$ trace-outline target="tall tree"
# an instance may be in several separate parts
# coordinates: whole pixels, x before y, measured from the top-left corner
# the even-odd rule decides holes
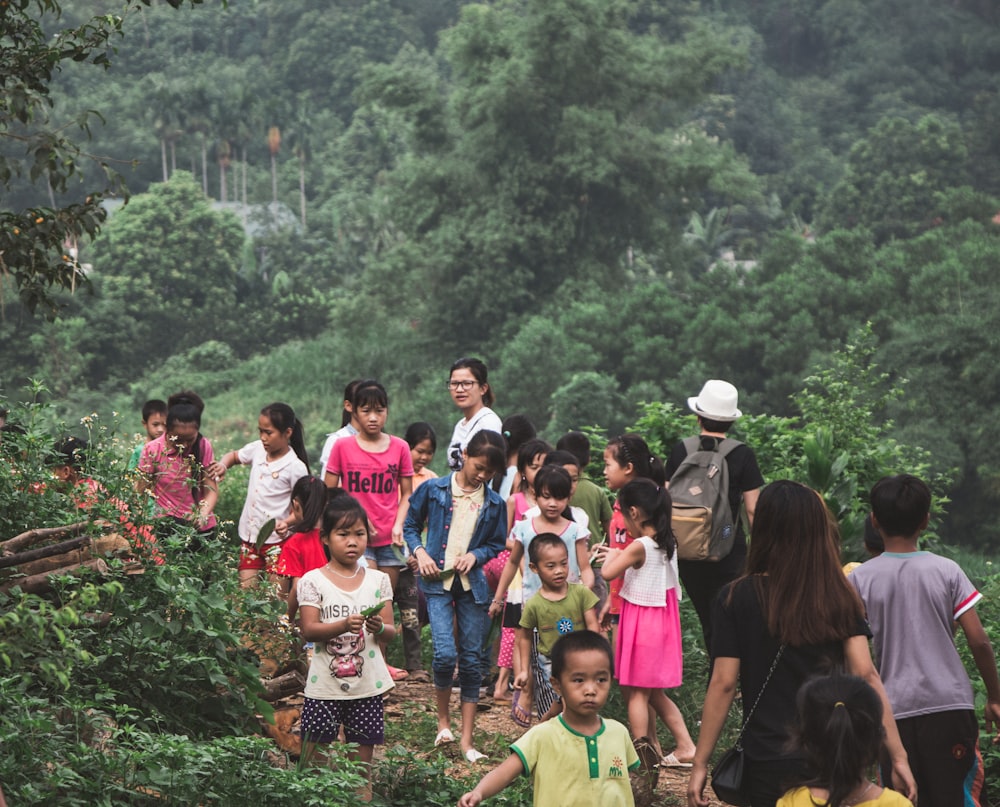
[[[0,3],[0,25],[4,43],[0,50],[0,145],[0,187],[6,188],[14,177],[27,176],[31,181],[44,180],[55,191],[62,193],[90,155],[65,132],[74,126],[85,137],[95,113],[88,111],[67,122],[53,121],[48,113],[51,107],[50,83],[65,61],[83,62],[107,68],[114,52],[113,41],[122,34],[125,16],[151,0],[124,0],[124,15],[99,15],[77,26],[60,30],[52,37],[50,28],[59,23],[63,11],[58,0],[38,0],[34,2]],[[0,211],[0,276],[12,275],[22,301],[32,311],[41,305],[54,314],[53,288],[72,289],[85,280],[80,264],[64,244],[95,235],[106,217],[100,203],[107,194],[125,189],[118,175],[104,162],[93,157],[103,167],[106,182],[64,205],[15,211]],[[19,145],[23,158],[8,157],[7,145]],[[175,8],[187,1],[194,5],[202,0],[167,0]]]
[[[706,95],[713,79],[739,62],[739,51],[704,26],[694,25],[683,39],[671,43],[653,33],[632,30],[629,3],[612,0],[503,0],[495,4],[465,6],[458,24],[444,35],[440,51],[452,83],[444,88],[425,71],[412,71],[412,59],[373,71],[363,97],[406,111],[412,126],[414,151],[391,176],[396,222],[411,239],[402,247],[428,302],[426,324],[462,343],[481,339],[509,318],[554,295],[564,279],[578,278],[608,290],[620,283],[627,250],[633,246],[653,251],[677,240],[686,215],[709,188],[728,198],[752,196],[756,186],[730,148],[708,137],[689,118],[692,104]]]

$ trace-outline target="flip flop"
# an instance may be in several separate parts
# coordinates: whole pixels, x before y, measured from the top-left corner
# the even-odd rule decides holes
[[[437,734],[434,741],[434,746],[437,747],[449,743],[453,743],[455,739],[450,729],[446,728],[440,730]]]
[[[513,721],[518,725],[525,728],[530,728],[532,720],[532,714],[519,705],[519,699],[522,691],[516,690],[513,696],[510,715]]]
[[[693,764],[692,762],[683,762],[677,758],[674,752],[670,752],[660,760],[660,765],[664,767],[683,768],[691,768]]]
[[[487,755],[484,754],[475,749],[471,748],[464,753],[464,756],[469,763],[475,763],[488,758]]]

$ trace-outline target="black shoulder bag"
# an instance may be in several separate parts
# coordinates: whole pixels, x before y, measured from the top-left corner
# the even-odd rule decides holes
[[[776,654],[764,683],[750,711],[745,717],[735,744],[732,748],[725,752],[712,770],[711,779],[711,786],[717,797],[725,803],[739,807],[749,807],[750,803],[743,790],[744,751],[741,744],[742,738],[779,661],[785,647],[782,643]]]

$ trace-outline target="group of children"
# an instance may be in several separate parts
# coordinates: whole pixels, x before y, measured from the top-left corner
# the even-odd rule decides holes
[[[628,772],[639,763],[632,741],[645,739],[657,747],[657,715],[673,735],[676,748],[660,756],[663,765],[688,767],[696,749],[681,713],[664,691],[681,685],[683,669],[679,607],[681,595],[669,494],[661,465],[638,435],[617,436],[604,450],[604,485],[618,495],[613,510],[602,490],[584,475],[591,453],[585,435],[571,431],[553,447],[538,439],[522,415],[506,419],[494,430],[485,366],[465,358],[453,366],[448,386],[463,415],[449,446],[449,475],[439,478],[427,467],[437,447],[434,432],[426,423],[412,424],[403,440],[384,433],[389,397],[376,380],[353,381],[345,391],[343,427],[327,439],[321,476],[310,475],[300,424],[289,406],[277,402],[260,410],[259,440],[216,457],[200,432],[201,400],[185,392],[142,412],[150,440],[135,457],[142,488],[151,490],[162,515],[194,526],[203,539],[214,530],[218,483],[235,463],[252,466],[246,502],[240,521],[240,580],[247,585],[264,573],[283,585],[290,619],[299,620],[302,639],[314,643],[302,720],[307,759],[342,734],[366,763],[384,736],[382,698],[400,677],[421,674],[418,582],[431,631],[438,745],[452,742],[450,699],[457,672],[461,719],[460,748],[469,763],[486,758],[473,746],[476,711],[493,662],[488,640],[492,618],[503,616],[494,698],[505,701],[511,681],[511,716],[523,727],[540,722],[511,746],[512,754],[459,801],[472,807],[523,774],[533,776],[536,804],[632,804]],[[928,521],[930,491],[913,477],[893,477],[872,490],[873,521],[884,538],[887,553],[853,571],[851,578],[867,608],[882,676],[926,804],[951,804],[956,781],[970,792],[968,759],[978,755],[971,689],[951,640],[952,621],[963,627],[988,690],[987,720],[1000,722],[1000,689],[992,649],[973,608],[980,596],[954,563],[915,550],[917,537]],[[880,704],[856,678],[837,676],[808,684],[800,694],[800,743],[817,776],[779,804],[904,804],[865,778],[881,743]],[[629,729],[599,716],[615,677],[626,700]],[[390,668],[384,646],[396,636],[392,601],[400,608],[407,671]],[[956,760],[948,777],[940,773],[948,755]],[[913,656],[915,640],[934,651]],[[897,606],[903,588],[909,605]]]

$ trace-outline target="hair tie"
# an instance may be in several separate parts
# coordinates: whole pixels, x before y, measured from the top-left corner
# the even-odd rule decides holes
[[[503,436],[508,439],[511,437],[511,432],[508,430],[504,430],[502,433]]]
[[[834,708],[841,707],[846,708],[844,702],[840,701],[836,701],[834,705]]]

